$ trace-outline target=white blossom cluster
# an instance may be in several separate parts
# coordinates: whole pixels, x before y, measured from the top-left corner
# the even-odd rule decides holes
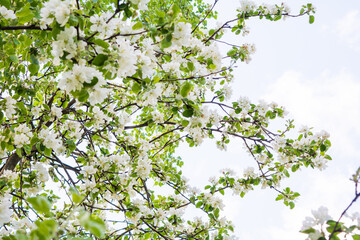
[[[209,109],[206,106],[201,109],[201,114],[200,116],[192,117],[189,122],[188,126],[184,129],[189,132],[193,138],[193,139],[199,146],[202,142],[206,138],[207,134],[203,129],[208,123],[215,126],[218,126],[221,119],[221,117],[217,112],[217,111]]]
[[[64,31],[60,32],[57,36],[57,40],[52,42],[52,48],[51,52],[53,59],[53,64],[58,65],[60,64],[60,59],[65,53],[66,52],[67,53],[66,58],[66,59],[70,59],[79,55],[81,51],[85,51],[86,43],[83,41],[75,41],[74,39],[77,35],[77,30],[73,27],[69,27],[64,29]]]
[[[312,210],[311,212],[313,216],[311,217],[306,217],[304,221],[302,226],[301,231],[308,234],[307,240],[317,240],[320,238],[328,238],[331,233],[331,228],[325,229],[329,220],[333,220],[329,213],[327,207],[322,206],[317,210]],[[355,228],[360,228],[360,212],[355,212],[351,214],[345,213],[343,217],[347,219],[342,219],[346,224],[349,223],[353,225],[346,231],[340,230],[345,234],[342,239],[350,239],[352,234],[350,234]],[[344,225],[340,221],[337,226]],[[325,233],[327,229],[329,233]],[[341,233],[336,237],[340,237]],[[355,221],[355,224],[351,223]],[[352,228],[353,230],[350,230]]]
[[[106,98],[110,91],[101,87],[102,85],[107,84],[101,72],[94,68],[86,66],[83,64],[75,64],[71,71],[64,72],[59,82],[59,87],[69,93],[73,91],[78,91],[82,89],[85,83],[89,84],[96,79],[97,83],[89,90],[89,102],[93,105],[100,103]]]
[[[38,181],[41,182],[45,183],[46,182],[49,180],[49,175],[47,170],[43,163],[39,162],[37,162],[33,164],[32,168],[37,172],[36,176]]]
[[[6,19],[16,19],[16,15],[15,14],[13,11],[9,10],[5,7],[4,6],[0,6],[0,16],[1,16]]]
[[[289,7],[286,3],[282,2],[280,6],[281,7],[279,7],[275,5],[266,4],[262,4],[259,8],[264,15],[271,14],[271,15],[275,15],[279,13],[279,10],[281,13],[281,9],[284,13],[290,13],[290,11],[291,11]],[[240,6],[239,11],[247,13],[257,10],[258,7],[256,3],[250,0],[241,0],[240,2]]]
[[[55,129],[48,129],[42,128],[38,136],[39,138],[43,140],[43,142],[44,146],[48,148],[53,150],[56,154],[60,155],[65,151],[65,147],[64,147],[60,137],[59,136],[54,130]]]
[[[18,148],[22,148],[22,147],[30,142],[30,140],[33,136],[33,134],[30,128],[25,124],[20,124],[19,126],[14,129],[15,133],[14,139],[14,143]]]
[[[328,213],[328,209],[325,207],[321,207],[317,210],[312,210],[313,217],[306,217],[304,221],[303,222],[302,231],[315,227],[316,225],[320,225],[322,226],[327,220],[331,220],[331,218]],[[310,233],[307,239],[308,240],[316,240],[323,236],[323,233],[317,229],[314,232]]]
[[[0,196],[0,223],[1,227],[4,223],[10,222],[12,214],[13,214],[13,210],[10,208],[12,204],[11,201],[12,196],[8,193],[4,193],[2,194],[4,195]]]
[[[40,11],[41,21],[41,28],[44,29],[53,22],[53,18],[62,26],[64,26],[67,22],[70,16],[71,11],[76,8],[75,7],[75,3],[76,4],[74,0],[52,0],[45,2],[43,7],[42,7]]]
[[[11,118],[13,114],[17,113],[16,112],[15,108],[17,101],[9,96],[4,99],[6,99],[5,114],[7,118]]]

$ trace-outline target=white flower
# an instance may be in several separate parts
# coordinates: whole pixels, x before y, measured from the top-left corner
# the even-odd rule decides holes
[[[330,134],[324,130],[323,130],[318,134],[320,135],[322,139],[328,139],[330,136]]]
[[[33,106],[31,110],[31,112],[35,118],[38,118],[40,114],[41,110],[42,109],[38,106]]]
[[[191,44],[192,34],[191,36],[192,27],[191,29],[191,24],[187,22],[178,22],[175,26],[174,32],[173,35],[173,39],[174,43],[180,46],[188,46]]]
[[[11,208],[12,203],[11,202],[11,197],[12,197],[9,193],[5,193],[4,196],[0,197],[0,226],[3,226],[3,224],[10,222],[13,212]]]
[[[225,84],[223,88],[224,96],[225,96],[225,100],[229,100],[231,97],[232,93],[232,89],[230,85],[229,84]]]
[[[309,234],[309,238],[307,239],[312,240],[317,240],[322,237],[323,237],[323,235],[320,231],[316,230],[314,230],[316,231]]]
[[[115,31],[116,27],[117,27],[115,22],[117,22],[112,19],[108,23],[108,19],[110,19],[113,14],[111,11],[107,11],[109,12],[104,12],[100,14],[102,15],[92,15],[90,18],[90,22],[94,25],[91,25],[90,30],[94,32],[98,32],[100,33],[99,36],[100,38],[104,38],[107,36],[112,35]]]
[[[306,134],[310,132],[310,128],[306,126],[301,126],[300,131],[299,129],[299,133],[303,133]]]
[[[80,122],[74,121],[69,120],[71,121],[66,121],[64,125],[64,130],[69,130],[68,133],[70,137],[76,139],[80,139],[82,134],[82,126]]]
[[[28,218],[19,219],[15,219],[13,218],[11,223],[14,228],[14,229],[18,230],[22,229],[26,230],[27,229],[31,229],[35,227],[35,224],[31,222]]]
[[[33,169],[38,172],[37,173],[36,176],[38,181],[43,182],[45,182],[49,180],[49,175],[47,170],[44,166],[44,164],[40,162],[36,162],[33,166]]]
[[[208,198],[208,202],[211,206],[215,208],[219,208],[220,210],[224,210],[223,209],[225,205],[223,203],[221,198],[211,195],[212,196]]]
[[[62,109],[53,105],[51,108],[51,115],[59,119],[60,117],[61,119],[62,113]]]
[[[321,206],[317,211],[315,210],[313,210],[311,211],[315,219],[315,222],[318,224],[324,224],[326,221],[331,219],[331,218],[328,213],[328,209],[325,207]]]
[[[137,6],[139,10],[147,10],[147,2],[148,4],[149,0],[130,0],[130,2]]]
[[[327,165],[327,161],[323,156],[319,155],[314,159],[314,163],[316,167],[320,170],[324,170],[327,166],[326,163]]]
[[[16,16],[14,12],[10,10],[9,10],[5,7],[4,6],[0,6],[0,15],[6,19],[16,19]]]
[[[290,13],[291,11],[290,7],[285,3],[283,2],[282,1],[281,5],[283,8],[285,13]]]
[[[137,169],[137,174],[142,178],[147,178],[149,176],[152,165],[150,160],[144,158],[138,161],[138,165],[136,171]]]
[[[111,90],[106,88],[100,87],[101,85],[105,84],[105,80],[104,79],[103,83],[99,83],[98,81],[97,85],[92,88],[89,89],[89,99],[88,99],[90,104],[93,105],[98,104],[96,103],[101,103],[108,97],[111,92]]]
[[[14,144],[19,148],[23,147],[23,145],[28,144],[29,144],[30,140],[33,136],[33,134],[30,129],[25,125],[27,124],[22,124],[20,125],[14,129],[15,133],[14,140]]]
[[[242,0],[244,1],[240,1],[241,7],[238,9],[243,12],[248,13],[254,10],[255,10],[256,6],[257,5],[253,2],[248,0]]]
[[[303,220],[303,225],[301,229],[301,231],[307,230],[311,228],[316,225],[316,224],[313,218],[311,217],[306,217],[304,221]]]
[[[62,57],[64,52],[67,52],[68,54],[65,59],[70,59],[77,55],[77,51],[81,51],[85,49],[85,42],[81,41],[74,42],[74,38],[77,34],[77,33],[76,29],[72,26],[68,28],[65,28],[61,33],[57,35],[57,40],[52,42],[52,48],[51,53],[54,59],[53,61],[55,65],[59,65],[60,63],[60,57]]]
[[[95,166],[89,165],[91,166],[84,166],[81,172],[81,173],[86,177],[93,175],[97,172],[97,168],[93,167]]]
[[[16,112],[15,108],[17,101],[9,96],[5,98],[6,102],[6,106],[4,107],[6,107],[5,114],[7,118],[11,118],[13,114],[17,113]]]
[[[9,180],[9,181],[13,181],[18,178],[16,177],[18,176],[17,173],[10,170],[5,170],[2,175],[2,177],[3,177]]]
[[[143,105],[148,106],[155,106],[157,104],[157,100],[160,95],[162,94],[163,90],[163,85],[159,83],[154,87],[156,88],[144,93],[144,98]]]
[[[54,151],[58,154],[62,154],[64,152],[65,148],[63,145],[62,141],[57,133],[52,129],[51,130],[42,128],[39,134],[39,138],[42,139],[43,139],[43,143],[45,146],[46,147]]]
[[[118,69],[117,71],[118,77],[123,77],[130,76],[136,73],[136,69],[137,69],[136,65],[137,61],[137,55],[134,48],[128,40],[119,37],[116,42],[117,44],[117,50],[114,51],[114,55],[118,64]]]
[[[254,171],[254,168],[253,167],[249,167],[245,169],[243,175],[244,173],[244,177],[247,178],[252,178],[256,177],[256,175]]]
[[[91,88],[89,88],[89,101],[91,105],[95,105],[97,103],[101,103],[109,94],[110,90],[101,88],[102,85],[107,84],[101,72],[96,69],[92,67],[85,66],[84,64],[77,64],[73,66],[73,69],[62,74],[62,78],[59,80],[58,87],[68,92],[79,90],[83,88],[84,83],[91,83],[95,79],[97,79],[97,83]]]
[[[201,50],[201,55],[205,57],[206,58],[210,58],[212,61],[213,65],[215,65],[215,68],[210,70],[210,71],[214,72],[219,71],[222,65],[222,56],[219,49],[217,44],[214,42],[213,42],[208,46],[203,46],[203,48]]]
[[[41,21],[41,26],[43,29],[46,28],[46,25],[50,25],[53,21],[52,17],[55,17],[56,21],[62,26],[64,26],[67,22],[69,18],[71,12],[75,7],[74,1],[70,0],[60,1],[62,0],[51,0],[47,2],[45,2],[43,7],[40,11]]]
[[[164,121],[163,118],[162,112],[161,114],[159,111],[158,111],[153,111],[152,114],[152,119],[155,121],[153,122],[160,123]]]

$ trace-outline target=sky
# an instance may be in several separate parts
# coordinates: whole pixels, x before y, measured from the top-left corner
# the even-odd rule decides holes
[[[293,210],[274,200],[277,194],[273,191],[257,189],[242,198],[230,194],[224,199],[225,207],[225,215],[235,224],[235,234],[242,240],[262,239],[271,240],[304,240],[306,235],[298,233],[306,216],[311,216],[311,210],[324,206],[329,209],[329,214],[336,220],[354,197],[354,185],[348,180],[360,165],[360,52],[360,1],[354,0],[337,1],[331,0],[324,1],[318,0],[309,1],[293,0],[286,1],[295,15],[303,4],[311,1],[316,8],[315,23],[310,25],[307,17],[297,18],[289,18],[284,21],[270,22],[252,18],[248,23],[250,30],[249,36],[236,38],[229,36],[226,40],[234,43],[241,44],[246,42],[255,44],[257,50],[249,64],[240,63],[235,72],[232,101],[247,95],[254,103],[262,99],[268,102],[274,101],[283,106],[290,112],[288,117],[294,119],[297,127],[304,125],[314,128],[315,132],[325,130],[330,133],[332,145],[330,153],[333,159],[323,171],[308,169],[303,169],[295,174],[281,186],[289,186],[301,194]],[[247,166],[254,166],[254,161],[243,150],[240,142],[232,141],[226,152],[218,150],[213,142],[204,142],[197,150],[181,147],[178,152],[185,163],[183,172],[190,180],[190,184],[200,187],[207,184],[209,176],[218,176],[221,169],[230,167],[240,174]],[[216,9],[219,13],[219,21],[225,22],[229,16],[235,16],[234,7],[239,5],[239,0],[219,0]],[[349,212],[360,211],[360,202],[356,202]],[[282,3],[270,0],[265,3]]]

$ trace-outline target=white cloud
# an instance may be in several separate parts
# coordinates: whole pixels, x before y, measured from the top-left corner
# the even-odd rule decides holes
[[[357,50],[360,50],[359,44],[360,42],[360,14],[358,10],[351,10],[351,11],[347,13],[344,17],[337,22],[336,26],[336,30],[340,38],[344,41],[349,44],[349,46]]]

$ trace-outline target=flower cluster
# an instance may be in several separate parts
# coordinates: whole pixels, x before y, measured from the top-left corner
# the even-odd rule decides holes
[[[40,12],[41,20],[41,25],[42,29],[46,29],[46,25],[51,25],[52,21],[53,23],[53,18],[55,18],[56,22],[63,26],[66,24],[69,19],[71,11],[75,8],[75,1],[71,0],[51,0],[46,2],[45,3],[43,7],[42,7]]]
[[[33,133],[32,132],[28,126],[24,124],[22,124],[20,125],[14,129],[15,133],[14,139],[14,143],[18,148],[22,148],[25,145],[29,143],[31,138],[33,137]]]
[[[0,195],[0,225],[10,222],[13,211],[11,208],[11,200],[12,196],[8,193],[3,193],[1,197]]]
[[[311,210],[313,217],[306,217],[304,221],[302,227],[301,232],[308,235],[307,240],[314,240],[331,238],[335,237],[337,238],[341,235],[346,238],[341,239],[349,239],[346,237],[351,235],[356,236],[356,235],[360,229],[360,215],[357,211],[351,215],[345,214],[344,217],[346,217],[345,223],[350,225],[350,227],[346,227],[344,223],[340,222],[340,219],[338,222],[334,221],[328,213],[328,209],[322,206],[317,210]]]
[[[16,19],[16,16],[13,11],[9,10],[5,7],[4,6],[0,6],[0,16],[1,16],[6,19]]]

